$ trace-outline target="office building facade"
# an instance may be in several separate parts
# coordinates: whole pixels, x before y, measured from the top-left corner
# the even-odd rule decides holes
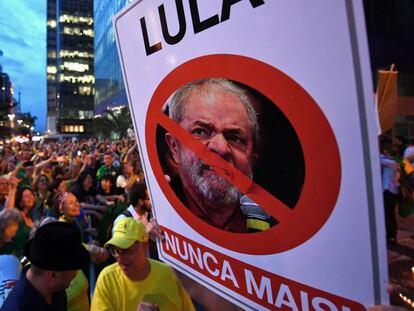
[[[130,2],[129,0],[101,0],[95,1],[94,8],[95,54],[95,73],[96,83],[95,106],[95,115],[100,115],[105,114],[105,110],[123,107],[128,105],[125,89],[123,81],[121,68],[117,50],[112,20],[113,16]]]
[[[54,133],[78,135],[86,135],[91,134],[94,102],[95,85],[94,70],[94,49],[93,0],[47,0],[47,129],[49,133]]]

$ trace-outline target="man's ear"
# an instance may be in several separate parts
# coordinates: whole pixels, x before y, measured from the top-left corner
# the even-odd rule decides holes
[[[175,163],[179,163],[179,152],[178,148],[179,148],[177,140],[169,133],[166,133],[165,136],[167,144],[168,145],[173,159]]]
[[[57,272],[55,271],[46,271],[45,273],[47,281],[49,284],[53,284],[53,283],[58,277]]]

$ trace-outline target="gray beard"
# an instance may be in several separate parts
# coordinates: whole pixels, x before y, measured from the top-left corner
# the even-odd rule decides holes
[[[203,199],[203,203],[208,205],[211,209],[216,206],[229,205],[234,205],[238,204],[242,193],[225,179],[217,174],[212,174],[207,177],[203,176],[203,171],[210,168],[202,161],[200,160],[194,164],[190,164],[183,159],[181,159],[182,167],[183,172],[195,187],[198,193]],[[213,187],[212,184],[218,185],[218,187]]]

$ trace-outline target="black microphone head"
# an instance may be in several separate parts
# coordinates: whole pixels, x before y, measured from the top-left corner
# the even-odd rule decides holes
[[[240,206],[243,213],[247,218],[253,218],[268,221],[272,219],[272,217],[256,203],[249,198],[248,196],[244,195],[240,198]]]

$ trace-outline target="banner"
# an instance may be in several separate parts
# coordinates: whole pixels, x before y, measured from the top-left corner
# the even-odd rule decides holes
[[[165,240],[159,247],[161,258],[196,281],[243,308],[254,310],[278,309],[307,310],[362,310],[367,306],[388,302],[386,259],[378,154],[370,72],[362,3],[358,1],[317,1],[211,0],[143,0],[132,3],[113,18],[116,36],[128,97],[155,216],[165,231]]]

